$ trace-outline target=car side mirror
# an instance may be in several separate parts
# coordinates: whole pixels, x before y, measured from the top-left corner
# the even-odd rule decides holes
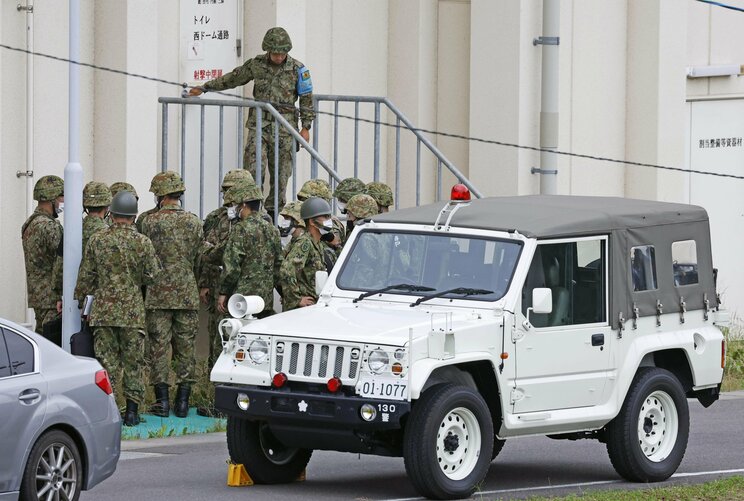
[[[328,279],[328,271],[315,271],[315,292],[319,297],[323,289]]]
[[[534,288],[532,291],[532,306],[527,309],[525,321],[523,323],[523,327],[527,330],[533,327],[530,321],[530,312],[537,314],[548,314],[552,313],[552,290],[549,288]]]

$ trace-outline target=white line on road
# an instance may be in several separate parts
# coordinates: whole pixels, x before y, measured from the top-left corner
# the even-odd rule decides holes
[[[486,491],[480,491],[475,494],[479,496],[495,494],[501,494],[528,491],[550,490],[557,489],[572,488],[621,483],[625,480],[616,480],[600,481],[590,482],[552,485],[520,488],[505,489]],[[744,469],[730,469],[728,470],[722,470],[698,472],[679,473],[672,475],[672,478],[680,478],[701,476],[723,474],[744,473]],[[388,499],[383,501],[416,501],[426,499],[422,497],[411,497],[407,498]]]
[[[173,454],[156,453],[144,452],[122,451],[120,455],[119,461],[123,461],[139,459],[160,457],[167,456]]]

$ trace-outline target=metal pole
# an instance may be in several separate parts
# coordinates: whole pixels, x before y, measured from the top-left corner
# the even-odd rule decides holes
[[[315,120],[312,128],[313,134],[313,147],[316,152],[319,146],[319,129],[320,119]],[[311,158],[311,170],[310,175],[311,179],[317,178],[317,174],[318,170],[317,161],[315,158]],[[319,104],[317,100],[314,100],[313,103],[314,110],[317,118],[317,112],[319,108]]]
[[[200,109],[200,171],[199,194],[199,215],[200,219],[203,219],[204,213],[204,191],[205,169],[205,106],[201,104]]]
[[[339,103],[337,100],[334,104],[334,126],[333,149],[333,168],[334,172],[338,173],[338,135],[339,121],[338,117],[339,111]],[[331,187],[332,191],[335,187],[335,184],[331,178],[330,180]],[[334,204],[335,206],[335,199]]]
[[[418,207],[420,204],[420,194],[421,172],[421,141],[417,139],[416,158],[416,206]]]
[[[256,128],[254,136],[254,142],[256,150],[255,153],[255,182],[259,189],[263,190],[263,183],[262,176],[263,172],[262,151],[262,128],[263,130],[262,118],[263,110],[260,106],[255,108],[256,114]]]
[[[64,192],[66,196],[65,204],[68,210],[64,225],[63,266],[63,297],[62,348],[70,352],[70,337],[80,330],[80,314],[74,294],[82,251],[82,202],[83,174],[79,159],[80,108],[79,95],[79,66],[71,62],[68,66],[69,74],[69,110],[68,143],[68,162],[64,170]],[[78,62],[80,58],[79,30],[80,7],[79,0],[69,0],[69,60]]]
[[[33,56],[34,48],[34,28],[33,11],[28,9],[28,7],[33,8],[33,0],[28,0],[25,18],[27,23],[26,32],[26,47],[28,51],[26,55],[26,166],[25,179],[26,201],[26,217],[30,217],[34,210],[33,194],[34,182],[33,178],[34,174],[34,70]],[[26,302],[26,309],[25,320],[27,324],[32,324],[33,311]]]
[[[440,160],[439,159],[437,167],[436,180],[436,201],[439,201],[441,198],[442,176],[442,161]]]
[[[244,154],[243,156],[244,148],[243,144],[244,138],[244,125],[243,121],[244,113],[244,107],[237,107],[238,124],[237,131],[237,152],[236,152],[238,168],[240,169],[247,168],[247,166],[244,166]]]
[[[218,188],[218,206],[221,206],[222,202],[222,195],[221,184],[224,174],[224,106],[219,106],[219,127],[218,160],[219,177]]]
[[[296,155],[297,145],[296,141],[293,136],[292,140],[291,157],[293,173],[292,176],[292,200],[296,200],[297,188],[297,164]]]
[[[354,177],[358,179],[358,152],[359,130],[359,104],[358,100],[355,104],[354,132]]]
[[[185,184],[186,181],[185,163],[186,143],[186,129],[185,125],[186,121],[186,106],[184,103],[181,107],[181,145],[180,168],[180,174]]]
[[[395,209],[397,210],[399,206],[400,168],[400,118],[397,119],[396,136],[395,165],[395,197],[394,201]]]
[[[162,126],[161,143],[162,141],[161,150],[161,171],[164,172],[167,170],[168,140],[168,129],[169,125],[168,118],[168,104],[163,102],[162,107]]]
[[[543,36],[532,43],[542,45],[542,76],[540,126],[540,146],[543,150],[540,154],[540,193],[545,194],[557,194],[557,182],[558,166],[557,155],[548,150],[557,150],[558,144],[559,110],[558,106],[559,72],[559,35],[560,13],[560,0],[543,0]]]
[[[376,101],[375,106],[375,113],[374,136],[374,166],[373,179],[375,182],[379,181],[379,170],[380,148],[380,103]]]
[[[273,215],[274,225],[278,226],[279,210],[278,211],[280,195],[279,194],[280,185],[279,178],[279,125],[277,121],[274,121],[274,173],[273,178],[274,208]]]

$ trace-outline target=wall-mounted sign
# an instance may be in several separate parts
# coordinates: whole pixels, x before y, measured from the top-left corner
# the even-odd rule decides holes
[[[180,0],[181,20],[181,80],[192,85],[198,85],[230,71],[236,66],[237,57],[238,11],[237,0]]]

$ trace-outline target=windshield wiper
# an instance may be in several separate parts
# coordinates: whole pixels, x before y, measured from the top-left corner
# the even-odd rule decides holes
[[[409,305],[413,307],[418,305],[425,301],[451,294],[463,295],[465,297],[467,296],[492,294],[494,291],[483,289],[468,288],[462,287],[458,287],[422,297],[418,299],[413,303]]]
[[[379,289],[363,293],[352,301],[355,303],[373,295],[378,294],[392,290],[401,290],[411,292],[423,292],[434,291],[435,289],[430,287],[422,286],[411,284],[404,284],[400,284],[392,285]]]

